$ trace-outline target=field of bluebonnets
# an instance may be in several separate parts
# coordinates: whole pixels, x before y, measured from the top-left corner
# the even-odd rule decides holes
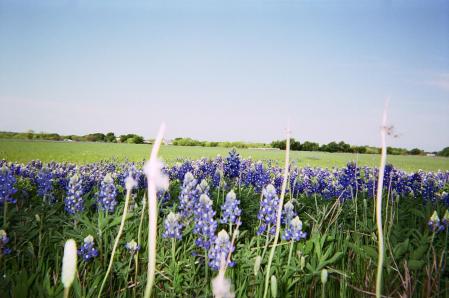
[[[377,239],[375,217],[375,199],[378,170],[351,162],[346,167],[329,169],[290,166],[286,192],[281,217],[280,240],[275,248],[270,270],[267,266],[276,224],[276,210],[280,200],[283,170],[278,164],[242,158],[233,150],[225,157],[188,160],[164,167],[163,171],[169,176],[169,190],[158,192],[158,223],[156,272],[153,297],[212,297],[212,281],[226,256],[227,274],[236,297],[300,297],[369,297],[374,295],[376,287]],[[32,161],[26,164],[13,163],[3,160],[0,164],[0,200],[3,219],[0,235],[0,297],[61,297],[64,289],[60,279],[64,244],[69,237],[75,239],[78,249],[77,274],[70,295],[74,297],[141,297],[146,285],[148,252],[147,248],[148,210],[145,198],[147,183],[142,168],[144,163],[122,162],[100,162],[83,165],[64,163]],[[449,297],[448,237],[449,229],[449,172],[405,172],[388,165],[385,169],[383,211],[385,243],[385,258],[383,270],[383,295],[390,297]],[[117,247],[113,247],[125,207],[127,214]],[[131,187],[130,181],[135,181],[129,204],[125,201],[126,189]],[[270,289],[266,291],[265,277],[270,277]]]

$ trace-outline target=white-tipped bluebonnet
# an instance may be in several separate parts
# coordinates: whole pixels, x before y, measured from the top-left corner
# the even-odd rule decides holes
[[[117,204],[116,195],[117,197],[117,190],[115,184],[114,186],[114,181],[110,173],[108,173],[104,178],[102,182],[101,181],[100,189],[97,195],[97,205],[99,210],[101,210],[113,213]]]
[[[222,173],[221,171],[217,169],[213,175],[212,178],[212,186],[215,188],[217,188],[221,186],[222,177]]]
[[[82,257],[83,261],[88,262],[99,255],[98,251],[95,247],[95,245],[93,236],[89,235],[84,239],[84,242],[78,250],[78,255]]]
[[[295,211],[294,212],[294,207],[291,201],[291,200],[284,204],[281,219],[283,224],[284,224],[288,225],[295,216],[297,215]]]
[[[228,258],[228,255],[234,251],[234,248],[231,243],[230,238],[228,234],[225,230],[221,230],[218,234],[213,243],[208,253],[209,260],[209,266],[214,270],[219,270],[221,266],[222,261],[226,262]],[[232,267],[235,265],[235,262],[229,260],[227,266]]]
[[[287,226],[282,235],[282,239],[288,241],[292,240],[294,241],[298,241],[307,237],[307,233],[302,231],[302,222],[299,218],[298,216],[294,217]]]
[[[9,203],[16,203],[16,199],[12,196],[18,191],[15,187],[16,179],[10,169],[4,164],[3,165],[0,169],[0,204],[3,204],[5,201]]]
[[[4,230],[0,230],[0,255],[7,255],[11,253],[13,251],[5,245],[8,243],[9,243],[9,238]]]
[[[209,249],[214,239],[217,226],[217,222],[214,220],[215,212],[212,208],[212,202],[209,197],[204,193],[199,199],[198,204],[194,211],[194,226],[193,233],[197,235],[197,239],[195,241],[196,245],[207,250]]]
[[[65,203],[65,210],[70,214],[74,214],[78,212],[82,212],[84,209],[83,191],[82,180],[78,174],[74,174],[70,179],[67,195],[67,196],[64,201]]]
[[[429,229],[433,232],[436,233],[438,233],[444,230],[445,228],[445,227],[441,222],[439,217],[437,211],[434,211],[428,222]]]
[[[224,164],[224,173],[226,177],[231,178],[235,178],[239,177],[240,171],[240,157],[238,153],[237,153],[235,149],[232,149],[229,153],[229,154]]]
[[[258,213],[258,218],[260,221],[260,225],[256,234],[261,235],[266,231],[269,226],[271,229],[267,232],[274,235],[275,229],[277,216],[277,212],[279,205],[280,201],[275,188],[271,183],[265,188],[263,189],[262,194],[263,197],[260,204],[260,209]]]
[[[133,255],[139,251],[140,251],[140,247],[141,248],[139,244],[133,240],[130,240],[132,241],[126,243],[125,246],[126,249]]]
[[[180,240],[182,239],[182,225],[180,221],[180,215],[177,213],[170,212],[167,216],[164,221],[164,227],[165,229],[162,235],[163,238],[172,238]]]
[[[182,216],[187,219],[191,217],[193,213],[193,210],[196,204],[197,200],[197,192],[196,188],[197,184],[197,181],[189,171],[185,175],[183,183],[179,197],[179,209]]]
[[[54,203],[55,199],[53,193],[53,175],[51,171],[47,168],[42,168],[38,173],[35,180],[37,187],[37,192],[39,196],[43,198],[43,200],[49,203]]]
[[[223,223],[227,223],[236,224],[240,225],[240,221],[241,209],[239,208],[240,202],[236,197],[235,191],[231,190],[226,196],[225,202],[221,207],[222,212],[222,216],[220,222]]]

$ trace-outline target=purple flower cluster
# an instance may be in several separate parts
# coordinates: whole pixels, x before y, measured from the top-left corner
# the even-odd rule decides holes
[[[225,202],[221,208],[222,212],[222,216],[220,222],[223,223],[227,223],[241,225],[240,220],[239,218],[241,214],[241,209],[239,208],[240,200],[236,199],[236,195],[234,191],[232,189],[226,196]]]
[[[92,260],[99,255],[98,251],[95,247],[94,239],[93,236],[89,235],[84,239],[84,242],[80,248],[78,250],[78,255],[82,257],[83,261],[88,262]]]
[[[9,169],[4,163],[0,169],[0,204],[3,204],[5,202],[12,203],[16,203],[16,199],[12,196],[18,191],[15,187],[16,179],[10,169]]]
[[[139,251],[140,251],[140,245],[133,240],[130,240],[132,241],[126,243],[125,246],[126,249],[133,255]]]
[[[261,192],[263,197],[260,204],[260,209],[258,213],[258,218],[260,221],[260,225],[256,234],[260,235],[267,231],[269,228],[268,233],[273,234],[275,233],[276,220],[277,216],[277,211],[279,206],[280,200],[277,194],[276,190],[274,186],[270,184]]]
[[[297,215],[295,211],[294,212],[294,207],[291,201],[291,200],[284,204],[282,212],[281,219],[282,223],[288,225],[295,216]]]
[[[84,209],[83,191],[82,180],[78,174],[76,174],[70,178],[69,187],[67,194],[67,196],[64,201],[65,203],[65,209],[68,213],[73,215],[74,214],[78,212],[82,212]]]
[[[117,197],[117,191],[112,177],[111,174],[107,174],[101,183],[100,189],[98,194],[97,195],[97,205],[99,209],[111,213],[115,211],[115,208],[117,204],[116,195]]]
[[[296,217],[291,220],[287,225],[287,226],[282,235],[282,239],[288,241],[298,241],[307,237],[307,233],[302,231],[302,222],[297,215]]]
[[[448,226],[449,218],[449,213],[446,209],[446,213],[444,214],[443,221],[440,221],[437,211],[434,211],[428,222],[428,224],[429,228],[432,232],[437,233],[444,231]]]
[[[219,270],[222,264],[222,262],[226,263],[229,253],[231,253],[235,250],[231,243],[230,238],[228,234],[225,230],[221,230],[218,234],[210,249],[208,253],[209,260],[209,266],[214,270]],[[229,260],[227,266],[232,267],[235,265],[235,262]]]
[[[231,179],[239,177],[240,173],[240,157],[236,150],[234,149],[230,151],[228,156],[224,164],[224,172],[225,176]]]
[[[179,197],[179,209],[181,214],[183,218],[189,218],[193,215],[193,211],[196,204],[197,198],[197,192],[196,187],[198,182],[197,181],[190,172],[186,172],[183,183]]]
[[[195,241],[196,245],[201,248],[208,250],[213,242],[214,241],[215,233],[217,226],[217,222],[214,220],[215,212],[212,208],[212,202],[206,194],[202,194],[194,211],[194,226],[193,233],[198,236]]]
[[[53,174],[50,169],[46,168],[42,168],[38,173],[35,180],[36,180],[37,190],[38,195],[42,197],[45,202],[51,203],[51,204],[55,202],[55,198],[53,192],[54,187],[53,186]]]
[[[170,212],[164,221],[164,227],[165,229],[162,235],[163,238],[177,239],[180,240],[182,239],[182,225],[180,222],[180,215],[177,213]]]

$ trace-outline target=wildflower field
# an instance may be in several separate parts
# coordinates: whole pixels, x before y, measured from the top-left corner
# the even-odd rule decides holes
[[[147,182],[143,162],[100,162],[80,164],[64,162],[31,161],[24,164],[7,160],[0,161],[0,196],[2,220],[0,235],[0,297],[60,297],[64,294],[73,297],[142,297],[146,287],[148,260],[155,256],[155,278],[152,293],[153,297],[247,297],[372,297],[376,289],[377,241],[375,210],[378,169],[354,162],[338,168],[298,167],[295,162],[290,165],[282,199],[283,167],[273,162],[261,162],[256,159],[245,159],[234,150],[223,156],[175,162],[162,166],[162,173],[169,178],[168,188],[157,190],[158,209],[147,208]],[[388,164],[384,171],[382,216],[385,240],[382,292],[386,297],[449,297],[449,266],[447,262],[449,225],[449,171],[405,171]],[[61,275],[64,244],[70,238],[76,240],[65,247],[77,247],[77,271],[70,293],[64,291],[63,281],[71,278]],[[148,217],[151,212],[158,213],[156,255],[148,255]],[[281,200],[283,199],[280,230],[275,229]],[[272,245],[278,231],[280,236],[276,246]]]
[[[0,159],[24,163],[34,160],[39,160],[43,162],[72,162],[78,164],[84,164],[106,160],[110,160],[139,162],[148,158],[148,153],[151,149],[151,145],[104,143],[33,141],[0,139]],[[292,151],[290,154],[292,162],[301,167],[344,167],[349,161],[356,161],[358,165],[374,167],[379,166],[380,156],[375,154],[334,153],[320,152]],[[166,163],[173,164],[179,160],[188,159],[195,160],[203,157],[214,158],[218,155],[226,156],[230,149],[217,147],[181,146],[168,146],[161,147],[160,154]],[[390,155],[387,160],[396,167],[410,172],[421,170],[428,171],[449,170],[449,158],[432,156]],[[244,158],[251,158],[255,160],[271,160],[283,165],[285,152],[278,150],[239,149],[239,154]]]

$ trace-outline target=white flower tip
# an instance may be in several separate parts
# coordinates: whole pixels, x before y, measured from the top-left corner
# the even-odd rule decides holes
[[[235,295],[232,290],[232,285],[230,279],[225,278],[224,274],[225,273],[220,271],[218,275],[212,280],[212,289],[214,297],[221,298],[231,298],[235,297]]]
[[[227,232],[223,229],[218,233],[218,238],[223,241],[225,241],[229,240],[229,236]]]
[[[144,172],[146,175],[149,183],[154,183],[156,189],[161,190],[167,190],[169,185],[169,180],[167,175],[162,172],[163,167],[163,163],[157,158],[153,159],[150,159],[152,160],[146,162],[144,166]]]
[[[88,236],[84,238],[84,243],[92,243],[94,241],[94,237],[92,235],[88,235]]]
[[[207,205],[212,204],[212,202],[208,196],[207,194],[202,194],[200,197],[199,201],[202,203]]]
[[[72,238],[66,241],[64,248],[64,253],[62,265],[62,274],[61,279],[63,284],[65,288],[69,288],[73,282],[75,277],[77,265],[77,252],[76,243]]]
[[[234,191],[235,190],[231,190],[231,192],[230,190],[226,196],[226,199],[229,200],[234,200],[236,199],[236,195]]]

